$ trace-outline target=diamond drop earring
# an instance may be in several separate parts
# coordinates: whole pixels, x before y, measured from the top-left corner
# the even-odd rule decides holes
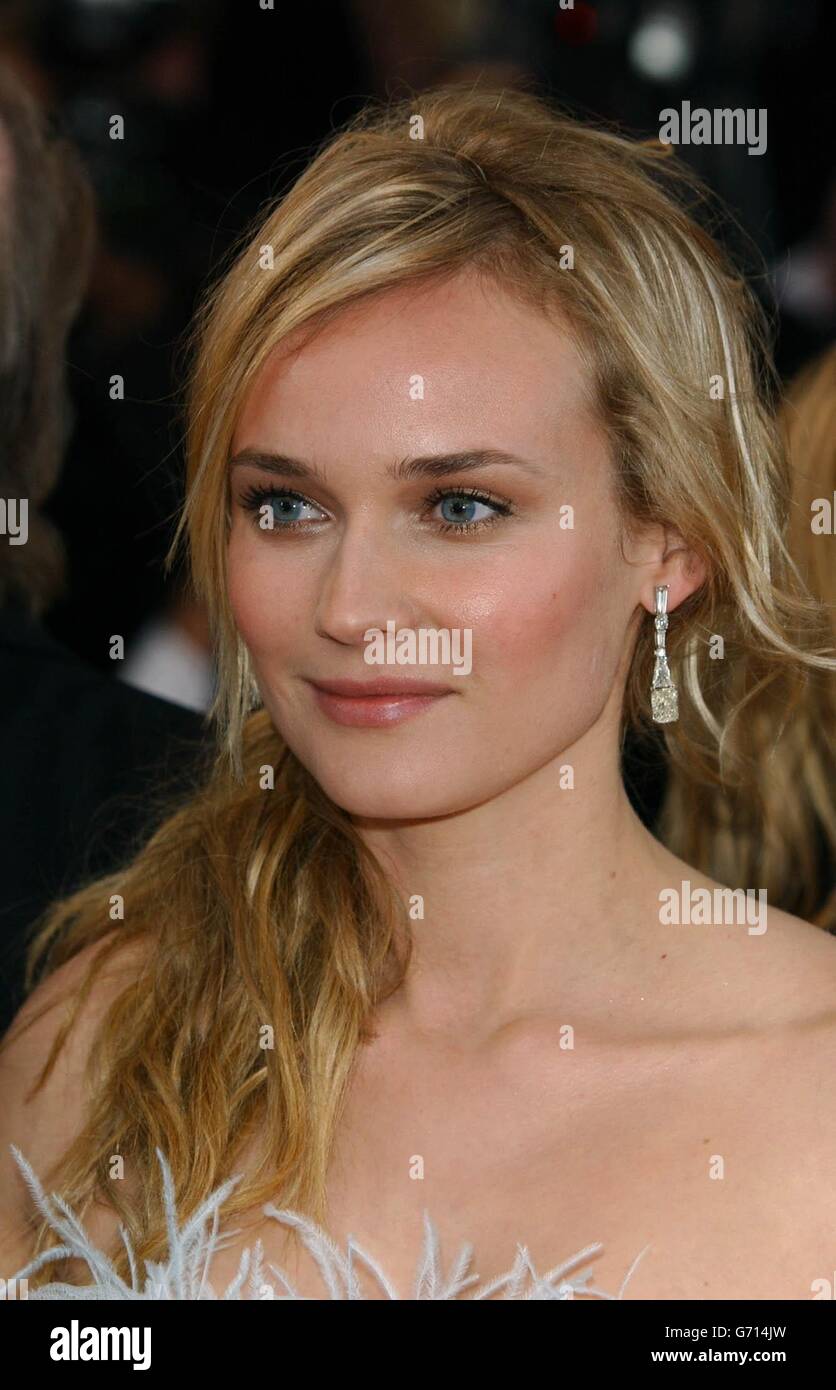
[[[665,723],[678,721],[678,697],[677,688],[671,677],[666,651],[666,634],[669,621],[667,611],[668,585],[662,585],[655,588],[656,604],[656,614],[654,619],[655,641],[655,660],[651,686],[651,711],[654,722]]]

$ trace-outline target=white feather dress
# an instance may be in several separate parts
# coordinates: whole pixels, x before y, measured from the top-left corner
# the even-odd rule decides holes
[[[39,1211],[63,1243],[36,1256],[14,1276],[22,1293],[22,1281],[46,1264],[59,1258],[74,1257],[86,1262],[93,1280],[85,1285],[50,1283],[25,1294],[29,1299],[48,1300],[292,1300],[309,1298],[296,1291],[283,1271],[264,1259],[261,1240],[243,1251],[236,1276],[222,1293],[215,1290],[206,1277],[213,1256],[229,1239],[219,1232],[219,1210],[240,1178],[236,1176],[217,1188],[185,1223],[179,1225],[170,1170],[159,1148],[156,1152],[161,1167],[168,1236],[168,1259],[164,1262],[146,1262],[141,1276],[127,1231],[119,1227],[131,1270],[130,1284],[118,1275],[110,1258],[90,1241],[83,1226],[59,1195],[47,1196],[31,1166],[14,1144],[10,1147]],[[468,1273],[474,1247],[465,1243],[447,1273],[443,1270],[438,1236],[427,1211],[423,1211],[424,1245],[418,1256],[411,1300],[486,1299],[567,1300],[579,1293],[604,1299],[619,1299],[645,1250],[635,1258],[617,1293],[604,1292],[590,1283],[593,1274],[580,1270],[603,1246],[593,1243],[547,1272],[537,1273],[525,1246],[519,1245],[512,1265],[506,1273],[480,1286],[478,1273]],[[323,1300],[367,1299],[357,1275],[360,1265],[370,1272],[388,1300],[400,1298],[384,1269],[349,1236],[344,1251],[317,1224],[292,1209],[264,1206],[264,1215],[297,1229],[299,1239],[315,1260],[323,1281]]]

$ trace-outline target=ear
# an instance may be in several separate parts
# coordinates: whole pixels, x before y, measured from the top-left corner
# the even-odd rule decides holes
[[[704,557],[686,543],[679,532],[669,527],[659,528],[663,536],[658,561],[647,566],[647,583],[642,587],[641,602],[650,613],[656,611],[655,588],[660,585],[668,585],[668,611],[672,612],[705,582],[708,574],[708,568]]]

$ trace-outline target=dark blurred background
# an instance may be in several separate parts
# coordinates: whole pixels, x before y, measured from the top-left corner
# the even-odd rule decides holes
[[[329,0],[306,4],[252,0],[0,0],[0,57],[22,76],[81,150],[99,199],[100,242],[86,305],[73,331],[68,353],[74,427],[60,483],[45,509],[63,532],[69,559],[69,585],[44,618],[52,634],[97,667],[194,708],[206,708],[213,678],[203,617],[161,568],[180,500],[183,339],[200,288],[250,220],[296,176],[319,141],[371,96],[397,95],[445,80],[531,77],[578,114],[616,120],[628,134],[659,135],[659,111],[688,99],[693,106],[767,109],[769,144],[761,157],[740,146],[690,145],[679,150],[707,179],[751,239],[749,268],[774,316],[778,367],[786,380],[833,339],[836,328],[836,200],[832,91],[836,7],[831,0],[695,0],[597,0]],[[128,661],[111,661],[109,639],[116,632],[126,638]],[[124,377],[124,400],[111,398],[111,378]],[[112,117],[124,118],[124,139],[111,139]]]

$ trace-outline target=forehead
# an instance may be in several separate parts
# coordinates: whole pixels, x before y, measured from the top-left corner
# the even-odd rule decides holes
[[[258,444],[311,456],[312,450],[327,453],[338,430],[341,446],[380,450],[420,447],[466,435],[469,445],[488,433],[495,444],[511,448],[526,439],[535,448],[539,435],[553,437],[554,426],[586,413],[590,376],[564,322],[557,313],[546,314],[524,304],[500,286],[466,271],[446,280],[391,289],[349,306],[310,336],[309,325],[291,336],[270,354],[243,403],[233,440],[237,449]]]

